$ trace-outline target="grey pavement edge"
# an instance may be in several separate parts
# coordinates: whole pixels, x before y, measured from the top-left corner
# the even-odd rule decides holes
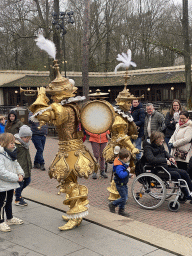
[[[85,220],[84,219],[80,227],[67,231],[61,231],[57,228],[65,223],[61,218],[61,211],[52,208],[32,201],[28,201],[28,207],[21,207],[13,205],[13,211],[15,216],[24,220],[24,225],[19,225],[11,226],[12,231],[6,233],[0,232],[0,256],[63,256],[67,255],[74,256],[115,256],[119,255],[124,256],[170,256],[174,254],[159,249],[155,247],[111,230],[100,226]],[[52,197],[47,199],[52,202]],[[34,194],[32,190],[27,191]],[[40,199],[44,198],[41,194]]]
[[[70,231],[59,231],[57,227],[64,225],[61,217],[62,213],[68,210],[67,206],[63,205],[64,195],[55,195],[31,188],[29,185],[23,192],[23,196],[27,199],[34,201],[30,202],[28,207],[22,207],[14,206],[14,210],[19,211],[19,217],[20,217],[28,221],[32,228],[33,236],[38,236],[39,232],[43,232],[42,227],[48,232],[53,232],[57,234],[57,236],[66,238],[69,236],[71,242],[79,243],[84,246],[84,250],[91,250],[90,254],[85,252],[82,255],[107,255],[111,256],[124,255],[146,255],[155,256],[159,255],[166,256],[175,254],[177,255],[192,256],[192,239],[184,236],[160,229],[116,214],[91,206],[89,210],[89,214],[80,226]],[[60,252],[57,254],[39,254],[42,255],[81,255],[81,253],[74,254],[66,253],[60,254]],[[132,253],[130,243],[136,243],[135,252]],[[23,229],[26,236],[30,230],[26,229],[24,224]],[[33,207],[29,206],[32,204],[39,208],[34,212]],[[33,232],[34,225],[41,229]],[[46,211],[56,213],[49,216]],[[45,212],[44,213],[41,209],[46,206]],[[11,239],[15,239],[15,235],[11,235]],[[9,240],[8,237],[12,232],[5,237]],[[41,203],[36,205],[34,202]],[[78,236],[81,240],[78,242]],[[84,226],[88,226],[87,230]],[[124,241],[126,241],[124,249]],[[4,234],[1,234],[1,239]],[[0,255],[4,256],[5,255],[0,253]],[[116,242],[114,237],[118,240]],[[149,251],[142,251],[147,249]],[[100,235],[97,235],[97,231]]]

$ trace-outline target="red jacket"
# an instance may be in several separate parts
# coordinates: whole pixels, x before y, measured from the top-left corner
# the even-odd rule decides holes
[[[85,132],[90,136],[89,141],[92,142],[100,143],[104,143],[108,142],[108,139],[106,135],[111,133],[110,132],[109,130],[101,134],[94,134],[87,131]]]

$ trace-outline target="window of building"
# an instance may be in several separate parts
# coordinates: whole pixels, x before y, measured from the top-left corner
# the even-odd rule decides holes
[[[181,92],[180,97],[182,100],[186,100],[186,88],[182,88],[184,89],[181,89]]]
[[[156,90],[156,101],[161,101],[162,100],[161,97],[162,99],[161,94],[161,90]]]
[[[163,89],[163,100],[168,100],[169,98],[169,96],[168,89]]]

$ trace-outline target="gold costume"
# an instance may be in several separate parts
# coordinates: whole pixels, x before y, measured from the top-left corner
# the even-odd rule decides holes
[[[46,89],[41,87],[39,90],[37,100],[31,105],[30,109],[34,114],[31,121],[39,121],[41,126],[46,123],[50,123],[54,125],[58,133],[59,141],[59,149],[49,169],[49,176],[58,180],[59,183],[60,193],[66,193],[66,197],[63,203],[69,206],[69,210],[67,212],[67,216],[63,216],[64,220],[68,221],[65,225],[58,228],[61,230],[67,230],[80,225],[82,218],[88,214],[89,201],[87,200],[88,190],[86,186],[78,184],[77,180],[78,176],[81,177],[88,178],[92,172],[97,172],[98,167],[96,160],[84,145],[82,139],[83,135],[81,131],[79,133],[77,130],[80,119],[80,109],[77,103],[77,101],[82,98],[80,96],[73,98],[74,94],[77,89],[70,80],[61,76],[59,70],[57,62],[54,66],[56,73],[56,77],[49,85]],[[48,106],[48,99],[45,94],[46,92],[52,95],[53,103]]]
[[[118,107],[114,107],[115,113],[115,119],[112,126],[111,131],[111,139],[104,149],[103,154],[106,162],[113,162],[116,156],[114,152],[115,147],[118,146],[121,148],[125,148],[131,152],[131,156],[130,163],[131,173],[134,173],[135,169],[135,165],[134,162],[139,151],[133,144],[131,141],[137,139],[138,135],[137,127],[133,120],[133,118],[129,112],[131,105],[133,99],[139,99],[133,95],[132,96],[127,88],[126,90],[127,82],[129,77],[126,71],[125,78],[125,86],[123,91],[117,96],[116,100]],[[111,187],[106,188],[110,193],[109,200],[115,200],[120,197],[118,192],[116,188],[114,180],[111,183]]]
[[[139,151],[132,143],[132,138],[133,140],[137,139],[138,135],[137,128],[130,113],[128,112],[130,108],[131,104],[131,101],[137,98],[130,94],[129,90],[125,87],[123,91],[119,93],[119,94],[116,100],[117,104],[120,107],[114,107],[115,113],[115,119],[112,126],[111,135],[111,139],[110,141],[105,148],[103,152],[103,155],[107,163],[108,162],[113,162],[116,156],[114,153],[114,150],[115,146],[119,146],[120,148],[124,148],[128,149],[131,153],[131,160],[130,162],[131,172],[134,172],[135,166],[134,161],[136,157],[136,154],[140,152]]]

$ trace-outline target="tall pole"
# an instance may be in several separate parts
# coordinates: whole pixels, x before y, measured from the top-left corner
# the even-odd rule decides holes
[[[68,21],[66,22],[73,24],[74,22],[72,15],[73,17],[73,11],[69,11],[71,12],[65,12],[53,13],[53,20],[52,24],[53,24],[55,28],[55,32],[56,31],[60,32],[58,34],[59,36],[61,31],[63,36],[62,44],[63,50],[64,66],[65,78],[66,76],[66,59],[65,42],[65,35],[67,32],[65,28],[65,23],[66,17],[68,17]]]
[[[53,37],[53,41],[56,47],[56,57],[60,62],[60,35],[59,31],[56,31],[58,30],[54,28]],[[59,0],[54,0],[54,12],[59,18]]]
[[[65,47],[65,34],[63,34],[63,46],[64,60],[64,66],[65,78],[66,76],[66,60]]]
[[[89,87],[88,73],[89,61],[89,22],[90,4],[90,0],[84,0],[84,25],[83,42],[83,48],[82,65],[82,78],[83,94],[86,98],[88,101]]]
[[[186,90],[187,100],[187,104],[189,109],[191,109],[192,107],[192,95],[191,76],[191,61],[190,52],[189,33],[189,27],[188,8],[188,0],[183,0],[183,13],[182,26],[184,42],[184,56],[185,72]]]

